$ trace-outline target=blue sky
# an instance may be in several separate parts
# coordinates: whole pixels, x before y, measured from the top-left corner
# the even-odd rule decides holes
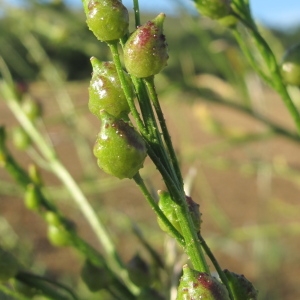
[[[252,10],[255,19],[263,24],[286,29],[293,26],[300,25],[300,0],[250,0],[250,3]],[[171,14],[176,12],[176,3],[178,8],[179,3],[180,3],[192,10],[194,10],[194,8],[192,0],[139,0],[140,6],[142,11],[163,12],[167,14]],[[78,7],[81,6],[81,0],[66,0],[70,5]],[[132,0],[123,0],[123,2],[129,9],[132,8]],[[16,3],[21,3],[25,0],[6,0],[7,2]]]
[[[300,25],[300,0],[250,0],[251,7],[253,15],[257,21],[267,25],[271,25],[271,26],[288,28],[296,25]],[[154,10],[157,12],[173,13],[172,12],[176,11],[176,3],[180,3],[184,4],[187,8],[193,9],[193,4],[191,0],[140,0],[139,2],[142,10]],[[132,0],[123,0],[123,2],[128,8],[132,6]]]

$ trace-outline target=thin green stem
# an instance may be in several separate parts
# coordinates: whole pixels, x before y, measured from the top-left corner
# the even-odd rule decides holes
[[[293,119],[297,129],[299,135],[300,133],[300,114],[297,108],[293,102],[287,90],[286,86],[283,82],[279,67],[274,54],[267,43],[258,31],[254,23],[250,13],[250,16],[246,20],[243,18],[236,15],[248,30],[255,42],[257,48],[261,56],[266,64],[268,68],[269,73],[271,77],[270,78],[263,73],[251,54],[239,31],[235,29],[233,32],[237,40],[250,63],[256,72],[275,90],[280,94],[285,105]],[[250,22],[247,20],[250,19]]]
[[[133,0],[134,8],[133,6],[134,10],[135,18],[135,23],[136,27],[140,26],[141,22],[140,21],[140,17],[139,2],[138,0]]]
[[[53,148],[50,147],[45,140],[25,114],[22,109],[16,98],[10,89],[3,83],[1,89],[8,105],[15,116],[26,131],[39,150],[48,161],[52,171],[61,181],[66,187],[88,222],[95,233],[99,241],[104,248],[109,265],[116,274],[120,274],[123,276],[123,280],[128,283],[133,293],[137,293],[138,289],[131,282],[120,259],[108,232],[106,230],[100,219],[95,212],[74,179],[58,159]]]
[[[79,118],[72,100],[69,93],[66,88],[65,82],[56,67],[51,61],[39,41],[35,38],[33,34],[26,32],[26,33],[18,35],[26,48],[27,48],[32,59],[41,70],[42,75],[51,88],[54,93],[55,98],[67,127],[71,130],[71,133],[79,159],[84,171],[89,170],[90,174],[95,174],[97,170],[92,157],[89,144],[84,136],[84,134],[91,132],[91,127],[85,118]]]
[[[214,266],[221,280],[226,287],[229,294],[230,299],[233,300],[234,300],[233,293],[232,295],[231,287],[224,273],[215,257],[212,252],[208,246],[206,242],[200,233],[199,232],[198,236],[202,247]]]
[[[246,57],[251,66],[255,71],[264,81],[270,85],[272,84],[270,79],[263,71],[261,67],[254,58],[252,54],[251,50],[245,41],[245,37],[241,36],[240,32],[236,29],[232,29],[233,34],[235,37],[242,51]]]
[[[173,170],[167,153],[163,143],[162,139],[152,106],[144,83],[142,79],[137,78],[133,76],[131,76],[134,85],[137,92],[140,108],[147,131],[149,135],[145,137],[151,146],[156,155],[161,158],[161,162],[172,176]]]
[[[204,256],[203,250],[202,250],[200,241],[199,239],[192,220],[191,215],[186,202],[186,198],[183,193],[180,198],[175,199],[179,202],[178,208],[176,212],[177,216],[183,236],[185,240],[185,253],[189,256],[190,260],[193,265],[194,269],[200,272],[210,273],[210,271]],[[169,191],[172,197],[174,199],[172,192],[173,191]]]
[[[187,254],[190,258],[193,265],[196,270],[209,273],[209,268],[205,260],[205,258],[195,229],[187,206],[186,199],[184,193],[173,180],[170,175],[165,168],[163,164],[161,164],[159,159],[150,147],[148,147],[148,152],[150,157],[154,162],[162,176],[173,199],[178,205],[177,217],[181,227],[182,231],[182,235],[185,241],[185,250]]]
[[[154,78],[152,75],[151,77],[144,79],[145,84],[148,90],[149,96],[152,102],[156,112],[161,128],[166,145],[169,153],[173,168],[174,168],[176,176],[176,178],[181,189],[183,189],[183,181],[176,154],[174,149],[173,146],[170,135],[168,131],[164,116],[159,102],[154,83]]]
[[[137,126],[139,130],[143,135],[147,136],[147,132],[145,131],[145,127],[141,118],[135,106],[134,100],[132,96],[131,88],[125,78],[119,55],[117,42],[111,42],[113,43],[108,43],[109,48],[110,48],[117,71],[119,79],[120,79],[122,88],[123,90],[132,114],[136,122]]]
[[[133,178],[151,207],[155,212],[160,219],[169,230],[181,246],[185,247],[185,243],[184,240],[182,236],[166,217],[156,202],[151,195],[146,186],[142,178],[138,172]]]

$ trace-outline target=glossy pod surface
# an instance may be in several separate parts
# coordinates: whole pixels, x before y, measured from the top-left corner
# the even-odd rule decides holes
[[[117,118],[120,118],[129,114],[130,110],[118,76],[116,68],[113,62],[101,62],[93,56],[91,62],[93,67],[93,71],[92,78],[90,82],[89,91],[89,101],[88,105],[91,112],[100,119],[100,111],[104,110],[108,113]],[[131,84],[128,74],[124,72],[124,73],[129,85]],[[133,92],[132,95],[133,98]]]
[[[129,21],[129,17],[128,12],[125,6],[118,0],[91,0],[89,1],[83,1],[86,14],[87,18],[87,24],[89,28],[100,41],[104,41],[108,42],[120,39],[125,35],[128,29]]]
[[[102,126],[94,147],[94,154],[97,158],[98,165],[103,171],[120,179],[125,178],[132,178],[142,167],[147,154],[147,151],[145,143],[143,139],[137,131],[127,123],[120,119],[114,117],[103,110],[101,110],[101,116]]]

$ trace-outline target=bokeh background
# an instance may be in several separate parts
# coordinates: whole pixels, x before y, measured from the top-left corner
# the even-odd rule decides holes
[[[299,199],[300,177],[299,138],[274,130],[270,122],[283,128],[289,133],[295,133],[294,125],[279,96],[262,82],[248,65],[229,30],[215,22],[197,15],[189,1],[171,1],[140,1],[143,23],[153,18],[157,12],[166,11],[165,31],[170,57],[167,67],[156,78],[157,90],[191,196],[199,204],[203,216],[202,233],[222,266],[249,278],[259,290],[259,299],[300,299],[299,275],[300,267],[300,206]],[[38,125],[42,132],[48,134],[61,159],[86,194],[97,213],[104,221],[123,259],[127,261],[138,252],[147,259],[147,255],[132,231],[132,222],[138,225],[152,246],[166,259],[175,253],[176,261],[182,260],[182,254],[159,229],[154,215],[133,182],[111,178],[97,168],[92,149],[99,127],[98,120],[88,112],[88,88],[91,71],[89,58],[94,55],[101,60],[110,60],[110,53],[105,44],[98,41],[86,27],[84,15],[79,1],[0,1],[0,55],[7,65],[21,93],[39,103],[43,113]],[[82,262],[80,257],[69,248],[53,248],[46,239],[46,226],[38,216],[26,210],[22,201],[23,193],[2,167],[0,173],[0,243],[15,253],[31,268],[75,287],[82,299],[106,299],[105,296],[90,295],[84,287],[79,275]],[[300,41],[299,13],[300,5],[298,1],[251,1],[254,16],[258,21],[262,34],[269,43],[279,61],[287,48]],[[56,177],[41,167],[47,194],[76,225],[80,234],[101,251],[92,232],[68,193]],[[33,161],[38,162],[35,148],[31,147],[26,151],[18,150],[10,138],[8,146],[22,166],[26,168]],[[153,191],[165,188],[151,161],[147,161],[141,173]],[[5,126],[10,137],[18,123],[0,97],[0,124]],[[289,88],[295,103],[299,108],[300,93],[297,88]],[[135,29],[132,16],[130,30]],[[131,11],[129,1],[124,1]]]

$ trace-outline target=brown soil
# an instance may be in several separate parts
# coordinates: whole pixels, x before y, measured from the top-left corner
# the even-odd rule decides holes
[[[162,103],[174,143],[182,165],[183,174],[187,174],[192,167],[197,171],[192,192],[193,199],[200,204],[203,217],[202,233],[215,253],[222,267],[247,276],[261,290],[260,299],[280,299],[291,300],[300,298],[299,277],[300,254],[298,249],[300,232],[299,214],[300,210],[299,194],[300,172],[299,144],[284,137],[275,137],[244,143],[231,147],[222,144],[223,137],[205,132],[199,118],[204,105],[209,109],[216,118],[235,131],[259,133],[266,132],[267,127],[256,121],[231,109],[198,101],[191,103],[166,98]],[[105,188],[101,181],[107,183],[108,177],[98,170],[96,177],[100,180],[96,191],[86,190],[91,203],[107,225],[122,257],[126,261],[138,251],[143,253],[143,249],[130,230],[129,220],[138,224],[149,238],[149,242],[163,254],[164,248],[164,236],[158,229],[155,216],[133,183],[129,180],[121,181],[113,178]],[[18,245],[27,249],[25,256],[35,270],[47,269],[48,273],[56,276],[77,278],[82,260],[70,248],[53,248],[46,239],[46,226],[39,216],[25,209],[22,203],[19,189],[13,187],[6,192],[6,182],[13,183],[5,170],[0,169],[0,217],[7,220],[18,237]],[[42,103],[47,128],[61,159],[78,182],[85,181],[87,174],[81,166],[73,141],[74,137],[66,127],[62,127],[58,106],[47,88],[40,84],[34,84],[30,89],[35,98]],[[87,121],[90,130],[86,136],[91,149],[99,127],[98,120],[88,114],[86,83],[68,85],[78,113],[78,119]],[[63,193],[59,193],[54,201],[66,214],[69,218],[75,221],[80,234],[96,247],[101,250],[86,222],[70,198]],[[269,94],[266,101],[272,109],[267,114],[275,121],[293,129],[288,115],[274,94]],[[154,191],[164,187],[160,177],[148,160],[142,172]],[[0,101],[0,123],[6,125],[8,132],[17,123],[3,102]],[[30,160],[27,155],[14,149],[9,141],[9,147],[20,163],[26,168]],[[59,181],[47,172],[43,172],[45,182],[58,190]],[[9,238],[0,234],[0,243]],[[0,220],[0,233],[3,227],[3,219]]]

